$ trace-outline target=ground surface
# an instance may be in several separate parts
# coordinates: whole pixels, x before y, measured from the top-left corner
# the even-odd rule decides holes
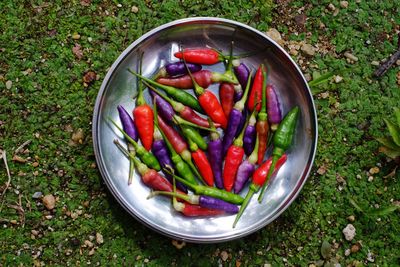
[[[392,172],[397,165],[378,152],[379,145],[375,138],[387,134],[382,118],[392,118],[392,108],[400,103],[400,67],[394,66],[380,79],[373,78],[374,66],[396,51],[400,21],[400,11],[394,1],[324,1],[276,1],[263,5],[256,1],[174,1],[134,1],[76,1],[1,1],[0,74],[0,147],[6,154],[11,175],[10,187],[4,163],[0,163],[0,221],[0,266],[59,265],[109,265],[168,266],[172,264],[179,266],[284,266],[331,266],[336,263],[346,266],[379,265],[399,265],[400,229],[399,211],[390,208],[400,204],[400,174]],[[134,220],[120,207],[107,190],[96,167],[91,138],[91,116],[97,92],[109,66],[128,45],[148,30],[169,21],[194,15],[223,17],[247,23],[274,36],[302,67],[308,78],[330,71],[337,72],[340,77],[314,92],[319,120],[319,140],[318,151],[313,171],[297,200],[275,221],[260,231],[240,240],[214,245],[187,244],[180,249],[176,248],[172,240],[156,233]],[[38,192],[55,197],[55,208],[49,212]],[[355,238],[348,242],[341,231],[350,223],[356,228]],[[31,141],[16,154],[16,149],[26,141]],[[51,196],[46,203],[52,205]]]

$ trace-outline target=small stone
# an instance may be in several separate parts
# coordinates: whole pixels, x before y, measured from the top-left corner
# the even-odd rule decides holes
[[[13,82],[10,80],[9,80],[4,84],[6,85],[6,89],[9,89],[7,90],[11,89]]]
[[[25,163],[27,160],[17,155],[14,155],[12,159],[14,162],[23,163]]]
[[[65,255],[68,256],[72,254],[72,249],[68,249],[65,251]]]
[[[87,38],[88,42],[92,42],[93,40],[93,38],[91,37],[89,37]]]
[[[317,171],[318,174],[320,175],[324,175],[326,172],[327,171],[325,165],[323,165],[319,167]]]
[[[92,71],[89,71],[85,73],[83,77],[83,80],[84,82],[89,84],[93,82],[94,80],[95,82],[96,77],[96,73]]]
[[[44,196],[42,200],[43,203],[45,207],[49,210],[51,210],[55,208],[55,197],[53,195],[49,194],[49,195]]]
[[[278,30],[274,28],[270,28],[266,33],[266,35],[272,39],[277,43],[282,46],[283,44],[284,46],[284,41],[281,36],[281,35]]]
[[[372,262],[374,262],[374,255],[369,251],[368,250],[367,257],[367,261]]]
[[[352,245],[350,251],[351,249],[351,253],[356,253],[360,250],[360,246],[359,243],[354,244]]]
[[[348,6],[348,1],[340,1],[340,6],[343,8],[347,8]]]
[[[38,236],[39,232],[36,230],[31,230],[32,235],[37,236]]]
[[[358,179],[362,179],[362,176],[359,174],[357,174],[356,177]]]
[[[75,212],[72,212],[70,216],[71,216],[71,218],[75,220],[76,219],[80,216]]]
[[[369,176],[368,178],[368,182],[372,182],[374,179],[374,177],[373,176]]]
[[[396,65],[399,66],[400,66],[400,59],[396,61]]]
[[[39,163],[37,162],[33,162],[32,165],[32,167],[38,167],[39,165]]]
[[[37,199],[41,198],[43,194],[41,193],[43,192],[35,192],[32,196],[33,199]]]
[[[266,263],[262,266],[265,267],[272,267],[272,265],[268,263]]]
[[[84,135],[83,130],[80,128],[76,130],[72,135],[71,139],[74,143],[78,143],[82,144],[83,143]]]
[[[134,14],[138,13],[139,9],[137,6],[132,6],[131,8],[131,12],[136,13]]]
[[[302,45],[301,50],[306,56],[314,56],[316,51],[316,50],[312,45],[308,44],[307,45],[306,43]]]
[[[176,247],[178,249],[182,249],[186,244],[186,242],[178,240],[172,240],[172,245]]]
[[[334,81],[336,82],[334,83],[341,83],[339,82],[343,81],[343,77],[339,76],[340,75],[335,75]]]
[[[347,220],[351,222],[354,222],[355,220],[355,216],[353,215],[351,215],[347,217]]]
[[[10,223],[14,225],[16,225],[18,223],[17,220],[13,219],[9,221],[11,222]]]
[[[328,9],[331,11],[335,11],[336,8],[335,7],[331,2],[328,6]]]
[[[44,217],[48,220],[50,220],[54,217],[51,215],[47,215]]]
[[[226,261],[227,260],[229,255],[228,254],[226,251],[222,251],[220,254],[221,259],[224,261]]]
[[[350,60],[355,62],[358,61],[358,58],[349,52],[345,52],[344,55],[344,56]]]
[[[379,61],[373,61],[372,60],[371,65],[375,66],[379,66],[380,65]]]
[[[320,98],[325,99],[329,97],[329,92],[324,92],[319,95],[322,97]]]
[[[79,40],[81,38],[80,34],[76,33],[75,32],[72,36],[72,39],[77,40]]]
[[[352,241],[356,234],[356,230],[355,228],[352,224],[348,224],[343,230],[344,231],[342,231],[345,236],[345,239],[348,241]]]
[[[96,233],[96,240],[97,244],[102,244],[104,242],[103,237],[101,233]]]
[[[89,247],[87,248],[92,248],[94,246],[92,242],[88,240],[85,240],[84,242],[84,246]]]
[[[298,55],[298,51],[295,49],[293,48],[289,50],[289,53],[294,56],[297,56]]]
[[[95,254],[95,248],[92,248],[88,253],[89,256],[91,256]]]
[[[351,252],[351,250],[350,249],[346,249],[344,254],[346,255],[344,256],[349,256]]]
[[[120,8],[122,7],[122,4],[117,4],[117,7]]]
[[[381,170],[377,167],[372,167],[371,169],[370,167],[369,173],[373,175],[374,174],[380,173],[378,172]]]

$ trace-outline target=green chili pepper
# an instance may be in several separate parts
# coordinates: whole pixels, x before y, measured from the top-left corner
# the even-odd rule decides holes
[[[197,99],[192,95],[180,89],[171,86],[163,85],[143,76],[129,69],[128,70],[129,72],[150,84],[151,85],[162,89],[163,90],[174,99],[179,102],[194,109],[199,112],[204,113],[204,112]]]
[[[180,129],[181,128],[183,133],[187,138],[191,140],[198,145],[198,147],[202,149],[202,150],[206,150],[207,148],[207,144],[206,142],[197,130],[189,126],[185,125],[181,125]]]
[[[164,170],[169,173],[177,180],[181,182],[192,189],[196,194],[201,195],[205,195],[217,198],[231,203],[240,205],[243,201],[244,199],[239,195],[223,190],[213,187],[206,186],[200,185],[195,185],[190,183],[184,179],[174,174],[174,173],[167,169]]]
[[[278,160],[285,152],[291,144],[293,139],[297,121],[298,114],[300,113],[300,109],[296,106],[289,112],[281,122],[278,127],[274,135],[272,140],[274,147],[272,154],[272,162],[271,167],[267,175],[266,181],[268,181],[270,177],[274,171],[276,164]],[[265,190],[268,183],[265,182],[262,187],[261,192],[257,200],[261,203],[261,202],[265,193]]]
[[[109,119],[114,125],[118,129],[119,129],[124,136],[133,146],[136,152],[136,154],[141,160],[141,161],[149,167],[157,171],[161,171],[161,167],[157,159],[152,153],[148,151],[142,146],[141,146],[135,141],[115,122],[110,118]]]

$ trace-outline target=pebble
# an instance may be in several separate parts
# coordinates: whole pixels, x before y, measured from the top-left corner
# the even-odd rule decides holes
[[[31,230],[31,232],[34,236],[38,236],[39,232],[36,230]]]
[[[272,39],[280,45],[282,46],[284,45],[284,41],[281,36],[281,35],[278,30],[274,28],[270,28],[266,33],[266,35]]]
[[[132,6],[131,8],[131,12],[136,13],[134,14],[138,13],[139,9],[137,6]]]
[[[79,40],[81,38],[80,34],[76,33],[75,32],[72,36],[72,39],[77,40]]]
[[[312,45],[308,44],[303,44],[301,48],[301,51],[307,56],[314,56],[316,51],[316,50]]]
[[[379,66],[380,65],[379,61],[373,61],[372,60],[371,65],[375,66]]]
[[[96,240],[97,244],[101,244],[105,242],[104,241],[102,234],[98,233],[96,233]]]
[[[359,243],[354,244],[352,245],[350,251],[351,249],[351,253],[356,253],[360,250],[360,246]]]
[[[226,261],[227,260],[229,255],[228,254],[226,251],[222,251],[220,254],[221,259],[224,261]]]
[[[351,222],[354,222],[355,220],[355,216],[353,215],[351,215],[347,217],[347,220]]]
[[[262,266],[265,267],[272,267],[272,265],[268,263],[266,263]]]
[[[42,200],[43,203],[45,207],[49,210],[51,210],[55,208],[55,199],[53,195],[49,194],[49,195],[44,196]]]
[[[178,240],[172,240],[172,245],[176,247],[178,249],[182,249],[186,244],[186,242]]]
[[[349,52],[345,52],[344,55],[344,56],[350,60],[355,61],[355,62],[358,61],[358,58]]]
[[[84,138],[84,134],[82,129],[80,128],[76,130],[72,135],[71,139],[74,143],[78,143],[82,144]]]
[[[376,174],[380,172],[378,171],[380,171],[378,167],[372,167],[371,169],[370,167],[369,173],[372,174]]]
[[[343,8],[347,8],[348,6],[348,1],[340,1],[340,6]]]
[[[25,163],[27,160],[17,155],[14,155],[12,159],[13,161],[21,163]]]
[[[88,42],[92,42],[93,40],[93,38],[91,37],[89,37],[87,38]]]
[[[39,163],[37,162],[33,162],[32,165],[32,167],[38,167],[39,165]]]
[[[396,65],[399,66],[400,66],[400,59],[396,61]]]
[[[368,182],[372,182],[374,179],[374,177],[373,176],[369,176],[368,178]]]
[[[89,248],[92,248],[94,246],[92,242],[88,240],[85,240],[84,243],[85,246]]]
[[[342,77],[338,75],[336,75],[334,79],[335,83],[341,83],[339,82],[343,81],[343,77]]]
[[[331,11],[335,11],[336,8],[335,7],[331,2],[328,6],[328,9]]]
[[[122,7],[122,4],[117,4],[117,7],[120,8]]]
[[[88,253],[89,256],[91,256],[95,254],[95,248],[92,248]]]
[[[353,240],[356,234],[356,230],[355,228],[352,224],[348,224],[342,231],[344,235],[346,240],[349,241]]]
[[[349,256],[351,252],[351,250],[350,249],[346,249],[344,254],[346,255],[344,256]]]
[[[13,82],[10,80],[9,80],[4,84],[6,85],[6,89],[11,89]]]

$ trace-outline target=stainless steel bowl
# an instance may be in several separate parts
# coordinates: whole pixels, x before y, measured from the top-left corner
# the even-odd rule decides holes
[[[104,179],[111,192],[128,213],[144,224],[161,233],[173,238],[199,243],[213,243],[237,239],[261,229],[280,215],[298,195],[308,176],[315,156],[317,141],[317,118],[312,96],[305,79],[297,65],[283,49],[264,34],[244,24],[226,19],[203,17],[179,20],[163,25],[147,33],[131,44],[118,58],[111,67],[102,84],[96,101],[93,118],[93,138],[97,164]],[[119,123],[117,105],[121,104],[128,110],[133,110],[135,103],[133,99],[136,93],[137,79],[127,72],[128,67],[136,71],[140,52],[145,52],[143,63],[143,74],[148,77],[155,73],[160,66],[176,60],[173,55],[179,48],[179,43],[186,47],[200,47],[209,46],[221,49],[228,53],[231,39],[235,40],[234,53],[258,52],[242,61],[255,70],[262,61],[269,69],[269,81],[277,86],[284,114],[297,105],[302,111],[297,126],[294,142],[288,152],[288,160],[271,181],[262,204],[258,204],[256,195],[252,200],[236,227],[232,228],[235,215],[204,218],[187,218],[175,212],[171,206],[170,200],[164,197],[157,197],[147,200],[149,189],[141,183],[140,178],[136,176],[131,186],[127,185],[129,162],[113,144],[113,139],[117,138],[124,142],[121,134],[107,122],[108,116]],[[225,71],[222,63],[210,67],[216,71]],[[217,84],[209,87],[216,92]],[[247,188],[241,193],[245,197]]]

